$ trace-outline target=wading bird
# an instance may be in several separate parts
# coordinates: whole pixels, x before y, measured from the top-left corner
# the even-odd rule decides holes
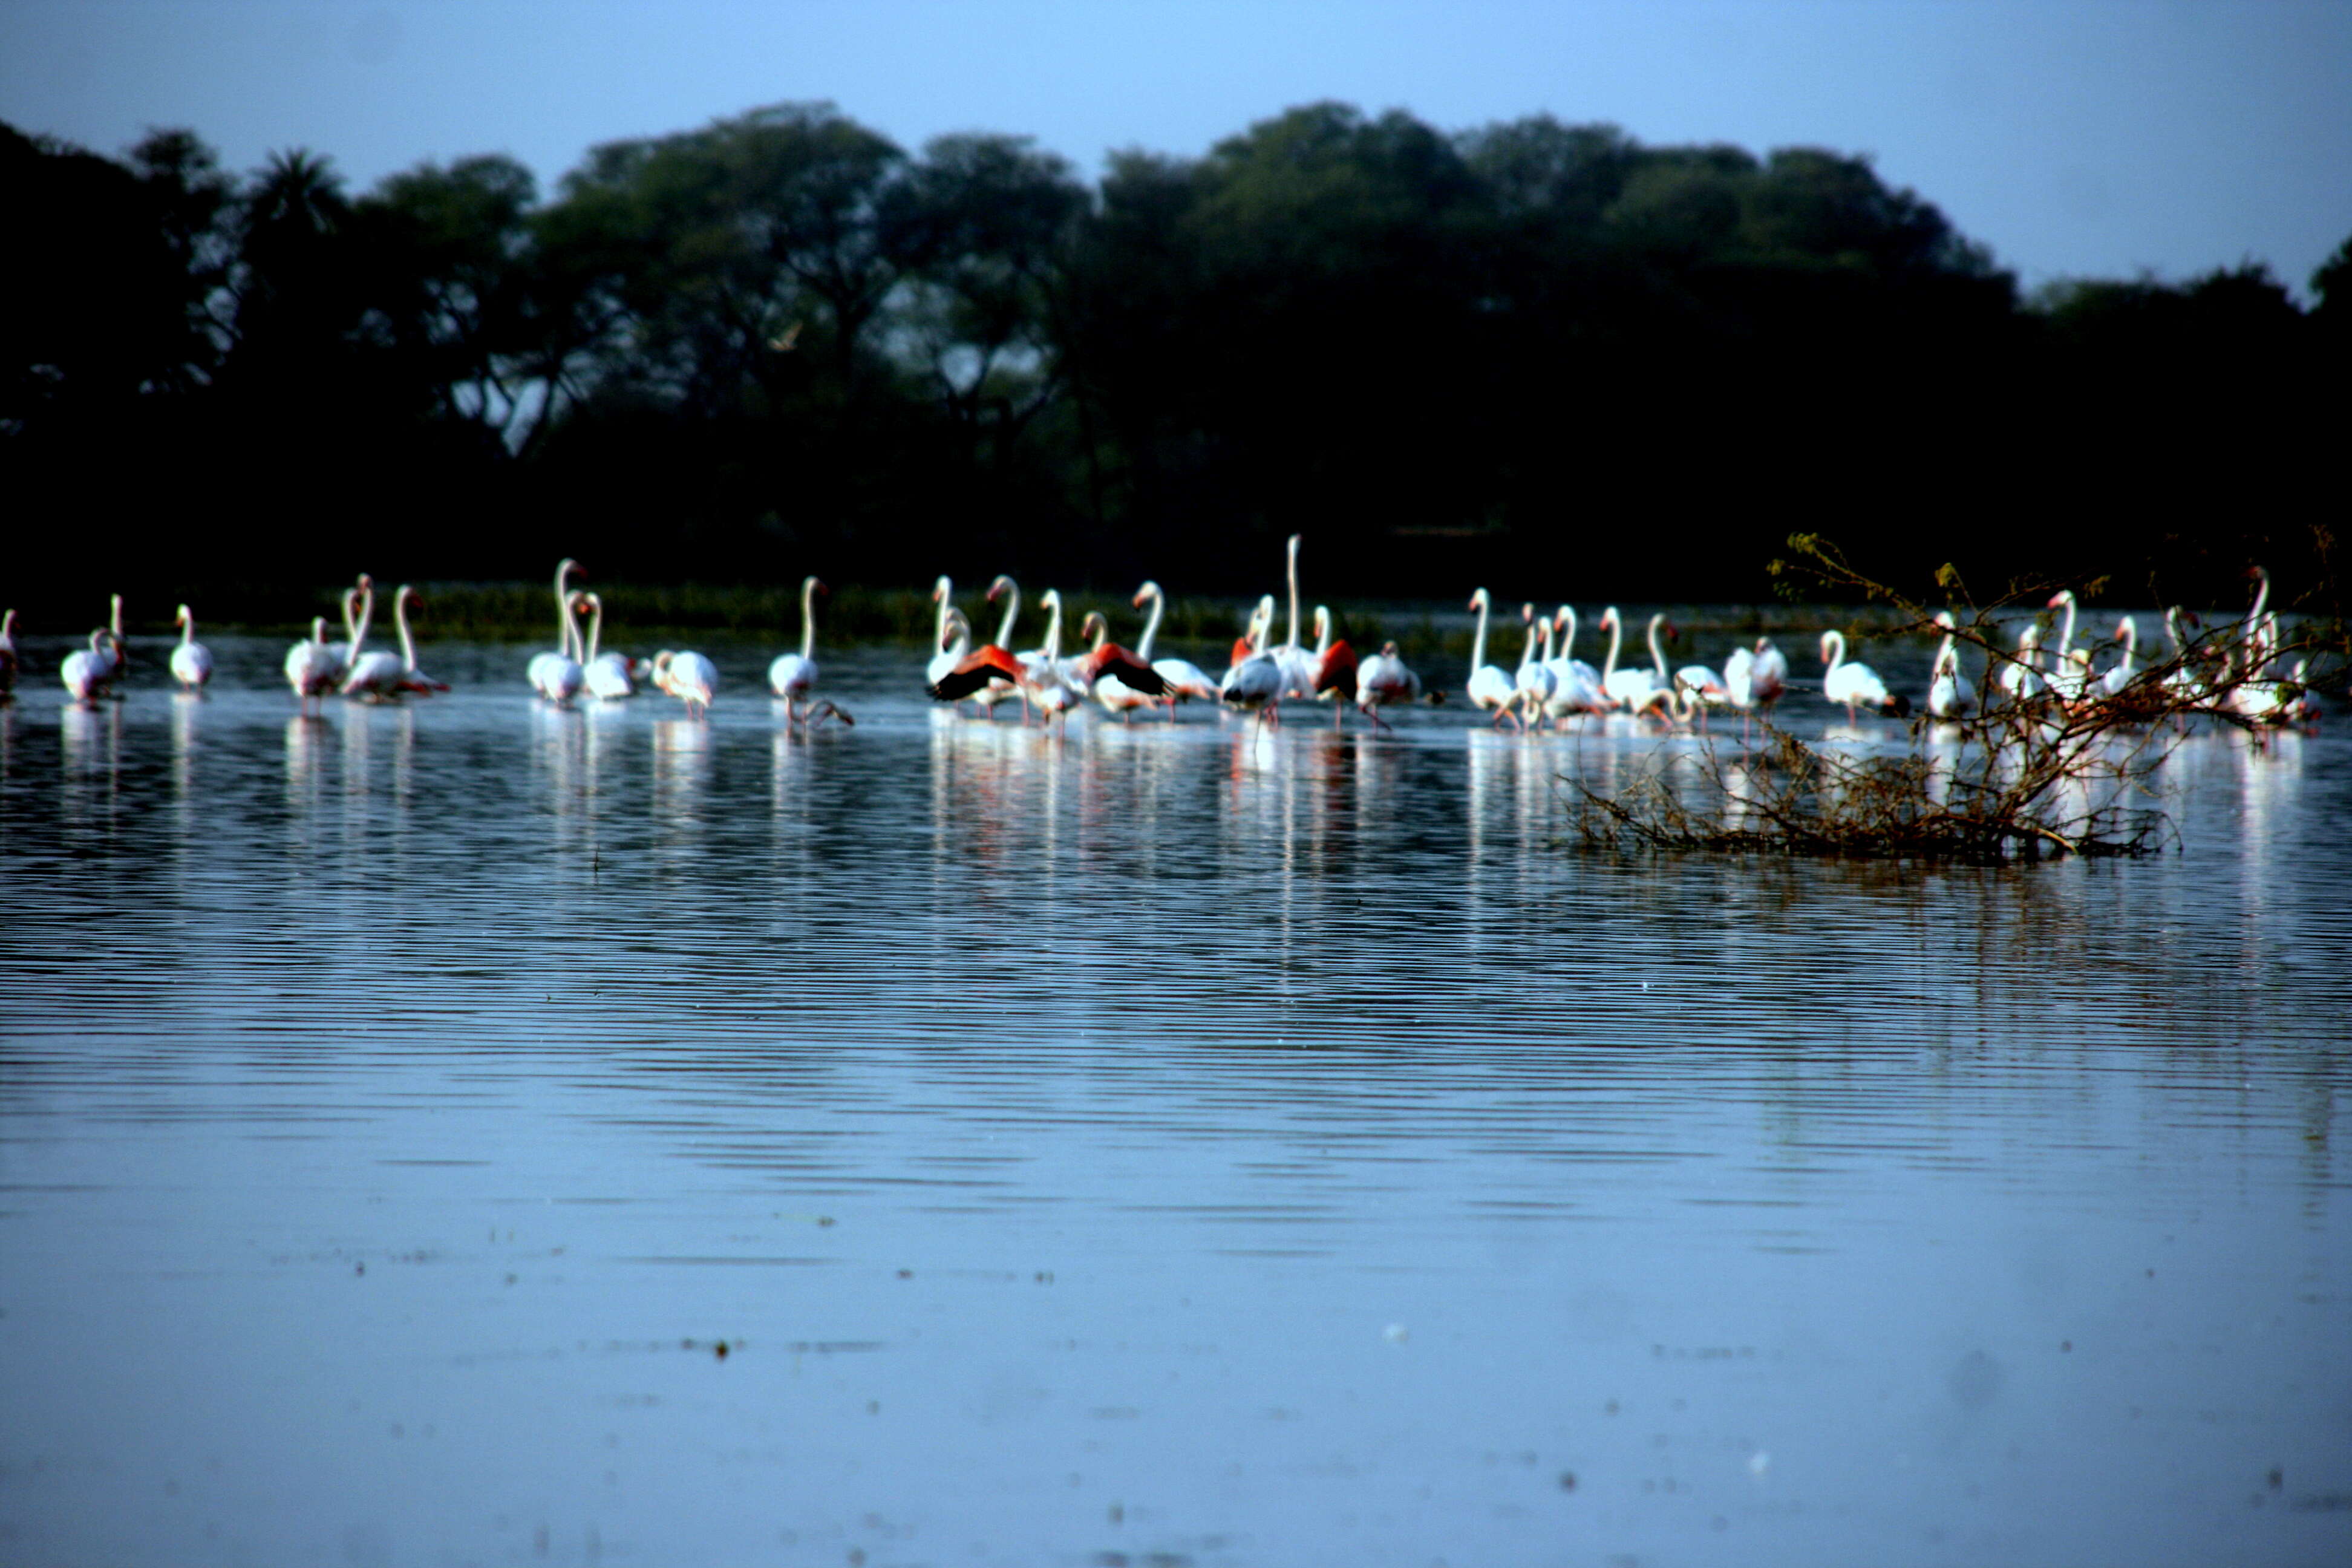
[[[215,662],[210,649],[194,640],[194,621],[191,607],[183,603],[177,607],[175,623],[182,630],[182,639],[170,655],[169,668],[173,678],[188,691],[200,691],[211,679]]]
[[[1422,692],[1419,678],[1402,662],[1394,641],[1384,643],[1378,653],[1359,662],[1356,704],[1378,728],[1390,728],[1380,717],[1379,708],[1416,700]]]
[[[558,613],[559,648],[533,656],[526,669],[531,686],[543,698],[557,704],[567,702],[583,689],[585,675],[575,651],[577,635],[574,621],[577,605],[566,584],[572,574],[584,574],[577,562],[567,557],[559,563],[554,580],[554,593]]]
[[[1887,715],[1899,716],[1909,711],[1907,699],[1890,694],[1876,672],[1865,664],[1845,661],[1845,638],[1842,631],[1832,629],[1822,633],[1821,648],[1825,669],[1822,686],[1823,696],[1828,700],[1844,705],[1853,720],[1857,707],[1868,707]]]
[[[1475,588],[1467,606],[1478,614],[1466,691],[1474,707],[1495,714],[1492,723],[1498,726],[1504,716],[1510,712],[1516,698],[1516,687],[1510,675],[1496,666],[1486,664],[1485,658],[1489,623],[1490,597],[1486,587]]]
[[[772,663],[767,675],[772,690],[785,701],[788,726],[799,721],[798,705],[810,700],[819,673],[813,654],[814,630],[814,596],[827,590],[815,575],[808,575],[801,587],[802,636],[800,652],[779,655]]]

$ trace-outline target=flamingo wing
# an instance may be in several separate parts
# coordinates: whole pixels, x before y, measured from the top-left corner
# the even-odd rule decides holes
[[[927,686],[927,692],[937,701],[956,701],[981,690],[999,677],[1017,683],[1026,679],[1026,673],[1018,658],[997,645],[985,645],[957,664],[950,671]]]
[[[1326,692],[1339,692],[1343,698],[1356,688],[1359,661],[1350,646],[1344,640],[1336,640],[1326,652],[1316,673],[1311,690],[1318,697]]]
[[[1081,685],[1089,689],[1107,675],[1148,696],[1161,696],[1169,690],[1169,683],[1164,676],[1124,647],[1107,642],[1083,657],[1080,667]]]

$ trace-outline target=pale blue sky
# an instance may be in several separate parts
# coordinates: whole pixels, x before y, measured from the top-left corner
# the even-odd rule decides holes
[[[675,0],[659,5],[625,0],[7,0],[0,7],[0,119],[113,153],[152,125],[189,125],[241,168],[294,144],[326,153],[361,186],[416,162],[498,150],[522,158],[550,184],[595,142],[690,127],[763,102],[824,98],[911,148],[940,132],[982,129],[1029,133],[1095,173],[1106,150],[1132,145],[1189,154],[1286,106],[1327,97],[1410,110],[1448,131],[1543,110],[1568,121],[1612,120],[1645,142],[1728,141],[1757,150],[1799,142],[1872,154],[1888,181],[1917,189],[2032,284],[2057,275],[2185,274],[2260,258],[2297,288],[2352,228],[2352,0],[1454,0],[1449,4],[1259,0],[1117,4],[964,0]]]

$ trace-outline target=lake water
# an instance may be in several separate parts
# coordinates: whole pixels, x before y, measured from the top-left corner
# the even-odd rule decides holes
[[[1174,725],[1076,721],[1062,737],[932,711],[904,650],[822,655],[856,728],[789,735],[756,680],[771,647],[717,647],[730,683],[707,725],[661,698],[579,713],[536,705],[511,648],[429,648],[449,697],[295,717],[270,643],[221,637],[222,688],[200,702],[159,690],[160,646],[122,704],[65,710],[47,649],[0,719],[0,1563],[184,1563],[1438,1564],[2339,1563],[2352,1560],[2352,747],[2336,735],[2191,739],[2167,769],[2181,845],[2159,859],[1991,870],[1585,857],[1564,846],[1560,774],[1608,781],[1663,743],[1631,726],[1525,741],[1423,709],[1378,738],[1305,712],[1276,732],[1197,710]],[[1801,695],[1783,717],[1817,732],[1833,714]]]

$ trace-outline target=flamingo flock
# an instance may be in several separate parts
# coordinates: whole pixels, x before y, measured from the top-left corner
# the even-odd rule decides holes
[[[1047,620],[1039,647],[1013,650],[1023,594],[1010,575],[992,579],[982,604],[1003,606],[993,640],[982,644],[946,575],[933,584],[936,620],[921,688],[937,703],[985,715],[1017,699],[1025,721],[1058,725],[1090,702],[1124,721],[1199,702],[1278,725],[1286,702],[1328,702],[1337,726],[1351,706],[1378,731],[1391,728],[1382,710],[1423,700],[1440,702],[1391,642],[1361,657],[1341,637],[1327,605],[1302,617],[1298,535],[1286,542],[1287,614],[1283,640],[1274,641],[1278,601],[1271,592],[1258,598],[1221,675],[1152,651],[1168,604],[1158,582],[1145,581],[1129,601],[1146,619],[1133,650],[1111,641],[1108,617],[1088,609],[1065,653],[1065,597],[1050,588],[1037,601]],[[1613,605],[1599,615],[1609,642],[1600,668],[1574,657],[1580,617],[1566,603],[1547,616],[1523,603],[1517,667],[1487,662],[1495,602],[1483,586],[1467,602],[1475,621],[1465,691],[1474,710],[1523,732],[1600,715],[1630,714],[1663,726],[1702,724],[1712,710],[1766,713],[1790,691],[1789,661],[1768,637],[1729,650],[1721,666],[1669,663],[1664,644],[1680,635],[1664,611],[1651,615],[1642,631],[1649,659],[1625,659],[1626,621]],[[1944,611],[1923,706],[1928,721],[1955,723],[1987,705],[2049,698],[2061,712],[2129,701],[2142,693],[2137,623],[2126,615],[2115,626],[2116,664],[2097,669],[2091,648],[2075,646],[2079,604],[2069,590],[2047,602],[2057,635],[2044,668],[2043,623],[2030,622],[1979,689],[1961,677],[1958,624]],[[719,693],[719,668],[698,650],[665,648],[645,658],[602,647],[605,610],[600,595],[573,585],[585,571],[570,557],[557,563],[552,584],[558,646],[531,655],[524,671],[530,689],[550,705],[628,701],[648,688],[682,703],[690,718],[706,716]],[[2254,725],[2306,724],[2315,717],[2305,658],[2284,670],[2267,573],[2257,567],[2253,607],[2200,662],[2187,658],[2177,606],[2163,617],[2171,653],[2158,689],[2168,709],[2212,711]],[[330,642],[324,616],[284,654],[284,679],[305,712],[331,695],[383,703],[450,689],[419,668],[409,613],[424,603],[414,586],[399,585],[391,601],[398,653],[367,647],[377,603],[374,581],[364,573],[339,597],[343,641]],[[817,606],[826,586],[813,574],[801,583],[798,648],[776,655],[766,675],[788,730],[856,721],[838,703],[818,695]],[[1821,633],[1822,696],[1848,713],[1904,717],[1914,706],[1866,664],[1851,658],[1843,631]],[[130,665],[117,594],[105,624],[59,664],[58,679],[77,703],[111,697]],[[184,692],[203,693],[215,667],[183,603],[168,669]],[[0,612],[0,700],[13,689],[21,668],[13,610]]]

